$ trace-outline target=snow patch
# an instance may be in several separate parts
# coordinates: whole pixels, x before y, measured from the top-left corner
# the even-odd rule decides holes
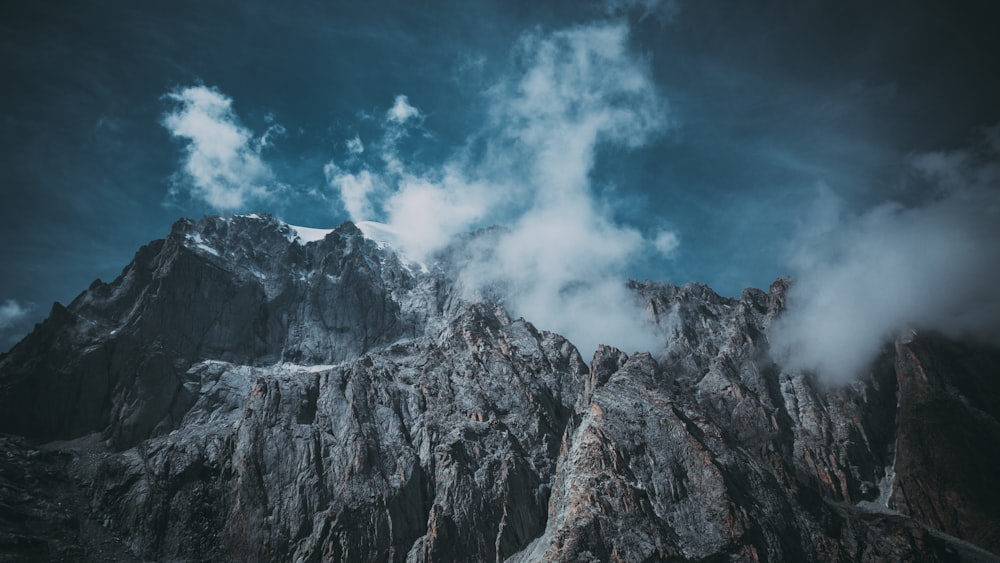
[[[295,241],[303,245],[322,240],[330,233],[335,229],[322,229],[289,225],[288,226],[296,236]]]
[[[286,362],[279,362],[274,366],[284,373],[317,373],[331,370],[339,366],[335,364],[325,364],[305,365]]]
[[[354,223],[363,234],[367,238],[379,244],[380,247],[387,245],[395,247],[399,247],[399,236],[396,230],[388,225],[382,223],[371,221],[362,221]]]
[[[218,251],[211,247],[207,245],[203,244],[197,244],[196,246],[200,249],[216,256],[220,256],[219,255]]]
[[[207,245],[199,232],[195,232],[187,235],[188,240],[194,243],[195,247],[216,256],[220,256],[219,252],[215,249]]]

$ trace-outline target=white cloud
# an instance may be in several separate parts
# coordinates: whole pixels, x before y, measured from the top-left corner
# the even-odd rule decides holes
[[[274,192],[271,170],[260,157],[260,150],[270,144],[270,136],[284,133],[284,128],[274,123],[259,140],[255,139],[251,131],[242,125],[232,108],[232,99],[215,88],[200,86],[175,89],[164,97],[176,103],[175,107],[163,116],[162,123],[173,137],[184,139],[187,144],[182,174],[174,186],[174,194],[187,190],[193,198],[200,199],[218,211],[231,211],[243,208],[253,201],[270,198]]]
[[[353,155],[361,155],[364,151],[364,145],[358,135],[353,138],[348,140],[346,144],[348,152]]]
[[[469,138],[468,146],[439,167],[418,169],[406,163],[396,149],[405,124],[421,122],[422,113],[400,95],[386,113],[384,136],[374,147],[367,164],[349,174],[335,166],[331,181],[352,218],[382,219],[397,234],[406,254],[422,260],[472,228],[498,223],[505,226],[463,259],[461,279],[469,296],[499,292],[510,309],[544,328],[565,334],[587,354],[601,342],[634,350],[655,348],[655,340],[633,296],[626,290],[624,273],[628,265],[650,247],[673,252],[678,240],[663,233],[647,242],[636,229],[615,223],[607,206],[596,197],[590,178],[597,147],[603,143],[625,148],[637,148],[670,126],[666,104],[654,85],[646,62],[628,50],[628,26],[620,22],[580,26],[547,34],[536,32],[522,36],[516,51],[517,71],[488,90],[484,98],[488,124]],[[367,207],[359,201],[362,195],[369,201]]]
[[[6,299],[0,306],[0,330],[4,330],[12,327],[16,323],[20,321],[26,317],[29,311],[29,307],[13,299]]]
[[[913,329],[938,331],[953,336],[972,337],[1000,343],[1000,257],[1000,148],[994,145],[984,152],[960,151],[919,155],[912,159],[913,168],[934,190],[921,204],[907,206],[890,202],[853,216],[842,211],[836,198],[826,191],[819,199],[818,209],[796,243],[790,260],[796,280],[788,299],[788,310],[770,332],[773,348],[788,368],[813,369],[829,381],[844,382],[865,371],[886,340]]]
[[[331,162],[326,165],[324,170],[328,183],[338,191],[343,205],[352,221],[357,222],[371,219],[374,215],[371,200],[373,194],[377,191],[376,178],[367,170],[362,170],[357,173],[346,172],[335,164]]]
[[[271,147],[274,143],[271,137],[279,137],[285,135],[287,131],[281,124],[276,123],[272,123],[265,131],[264,133],[259,139],[257,144],[259,148],[258,150],[262,150]]]
[[[578,27],[545,35],[536,33],[525,36],[519,44],[519,54],[525,67],[523,77],[496,88],[492,106],[494,123],[503,134],[531,153],[535,182],[546,187],[543,195],[564,195],[589,189],[589,173],[593,166],[594,148],[599,141],[632,148],[643,145],[652,134],[663,130],[668,125],[665,103],[654,86],[646,63],[627,50],[628,28],[623,24],[598,24]]]
[[[393,106],[387,112],[387,119],[392,122],[399,124],[403,124],[412,119],[419,118],[421,115],[419,111],[409,103],[408,97],[404,95],[398,95],[395,99]]]
[[[526,212],[507,230],[502,232],[477,254],[468,257],[461,280],[475,292],[490,292],[500,288],[502,296],[517,315],[525,316],[541,327],[564,334],[586,354],[593,351],[600,342],[634,350],[650,350],[656,347],[656,340],[633,296],[627,291],[622,273],[643,247],[643,239],[637,230],[614,224],[588,197],[565,199],[551,205],[539,205]]]
[[[389,197],[385,205],[387,222],[399,233],[406,246],[405,251],[420,260],[426,260],[429,255],[447,245],[455,235],[469,230],[492,212],[500,211],[493,206],[499,204],[499,195],[491,183],[472,180],[454,167],[447,166],[432,176],[404,174],[398,181],[398,190]]]
[[[669,257],[673,256],[675,252],[680,245],[680,240],[676,232],[670,230],[662,229],[656,235],[652,241],[653,246],[659,253],[665,257]]]

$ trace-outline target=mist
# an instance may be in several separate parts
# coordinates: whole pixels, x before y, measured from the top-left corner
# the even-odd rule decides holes
[[[360,151],[358,140],[342,161],[332,161],[326,166],[327,177],[353,221],[382,220],[397,234],[401,251],[422,262],[452,242],[455,236],[483,226],[501,225],[488,245],[469,245],[458,280],[467,297],[498,296],[514,315],[529,318],[541,328],[564,334],[587,354],[603,343],[633,351],[654,349],[657,340],[634,295],[627,291],[625,273],[633,262],[649,252],[670,256],[681,240],[669,229],[647,234],[612,219],[611,202],[603,198],[590,179],[599,145],[628,149],[642,146],[671,127],[667,103],[654,86],[647,62],[628,48],[628,25],[618,21],[577,26],[552,32],[532,31],[521,36],[515,48],[510,73],[483,91],[484,127],[470,135],[465,146],[437,167],[409,165],[400,144],[424,134],[419,103],[400,95],[382,117],[382,135]]]
[[[935,331],[950,336],[1000,344],[1000,128],[992,128],[974,148],[912,155],[908,162],[906,189],[898,199],[858,213],[847,212],[845,204],[828,189],[820,189],[814,209],[789,251],[789,264],[796,281],[788,296],[786,312],[769,331],[772,349],[786,368],[812,370],[829,383],[844,383],[865,373],[885,342],[914,331]]]

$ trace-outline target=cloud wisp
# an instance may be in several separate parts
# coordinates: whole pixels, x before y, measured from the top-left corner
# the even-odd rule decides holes
[[[865,372],[885,341],[910,330],[934,330],[948,335],[1000,343],[1000,256],[1000,129],[993,129],[984,144],[976,149],[914,155],[909,162],[916,184],[924,187],[916,204],[885,203],[858,215],[845,214],[829,191],[822,195],[809,225],[794,246],[790,261],[796,280],[789,296],[788,310],[770,331],[771,346],[788,368],[814,370],[828,382],[843,383]]]
[[[21,339],[26,334],[30,328],[29,314],[31,314],[34,308],[32,304],[12,299],[6,299],[0,305],[0,351],[4,351]]]
[[[681,6],[679,0],[603,0],[603,8],[606,13],[613,16],[632,13],[638,14],[639,20],[654,16],[662,23],[670,23],[677,17],[681,10]]]
[[[366,147],[364,161],[351,149],[343,162],[327,164],[327,177],[353,220],[382,220],[398,234],[405,253],[422,260],[445,247],[457,236],[478,227],[496,224],[504,227],[492,233],[488,244],[468,244],[460,276],[464,289],[472,296],[501,289],[501,297],[514,314],[526,316],[543,328],[563,333],[586,352],[603,343],[639,350],[655,348],[656,341],[633,296],[626,290],[624,271],[645,252],[672,253],[679,243],[675,233],[663,230],[647,241],[637,229],[614,221],[609,204],[600,198],[590,179],[598,146],[638,148],[671,126],[666,103],[654,85],[647,63],[628,49],[628,26],[620,22],[583,25],[550,33],[532,32],[521,37],[514,52],[515,70],[484,93],[485,126],[470,136],[465,146],[439,166],[410,165],[399,155],[398,142],[423,121],[423,114],[404,97],[397,97],[384,119],[384,137]]]
[[[184,140],[186,144],[182,170],[174,179],[171,195],[175,197],[184,194],[201,201],[218,211],[233,211],[243,209],[252,203],[272,199],[276,190],[271,169],[261,158],[261,151],[272,144],[272,137],[282,134],[285,130],[274,122],[258,140],[250,129],[242,125],[232,106],[232,99],[215,88],[203,86],[190,86],[172,91],[164,96],[176,106],[164,115],[161,122],[173,137]]]
[[[0,330],[7,330],[26,317],[29,312],[29,308],[23,304],[13,299],[6,299],[0,306]]]

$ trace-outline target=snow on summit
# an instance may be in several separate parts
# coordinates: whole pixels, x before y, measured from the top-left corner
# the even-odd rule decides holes
[[[362,221],[355,224],[363,234],[367,238],[377,243],[382,246],[388,245],[398,249],[400,247],[398,236],[395,230],[385,224],[371,221]],[[327,234],[331,233],[335,229],[323,229],[299,226],[288,224],[288,226],[295,234],[298,241],[302,244],[322,240]]]
[[[322,229],[290,225],[287,226],[296,234],[296,240],[301,244],[306,244],[310,242],[320,241],[335,229]]]
[[[419,267],[422,272],[429,272],[428,268],[424,263],[404,255],[403,250],[404,246],[396,230],[386,224],[372,221],[360,221],[355,224],[362,233],[364,237],[374,242],[381,248],[389,247],[400,259],[404,266],[415,265]],[[292,232],[289,239],[302,245],[322,240],[336,229],[323,229],[286,224]]]
[[[404,254],[404,246],[397,231],[390,226],[383,223],[371,221],[361,221],[354,223],[365,237],[375,242],[382,248],[387,246],[392,248],[405,266],[414,265],[418,266],[423,273],[430,271],[425,263],[414,259]]]
[[[388,225],[382,223],[371,221],[361,221],[354,223],[365,237],[377,243],[381,246],[388,245],[398,249],[401,247],[398,232]]]

